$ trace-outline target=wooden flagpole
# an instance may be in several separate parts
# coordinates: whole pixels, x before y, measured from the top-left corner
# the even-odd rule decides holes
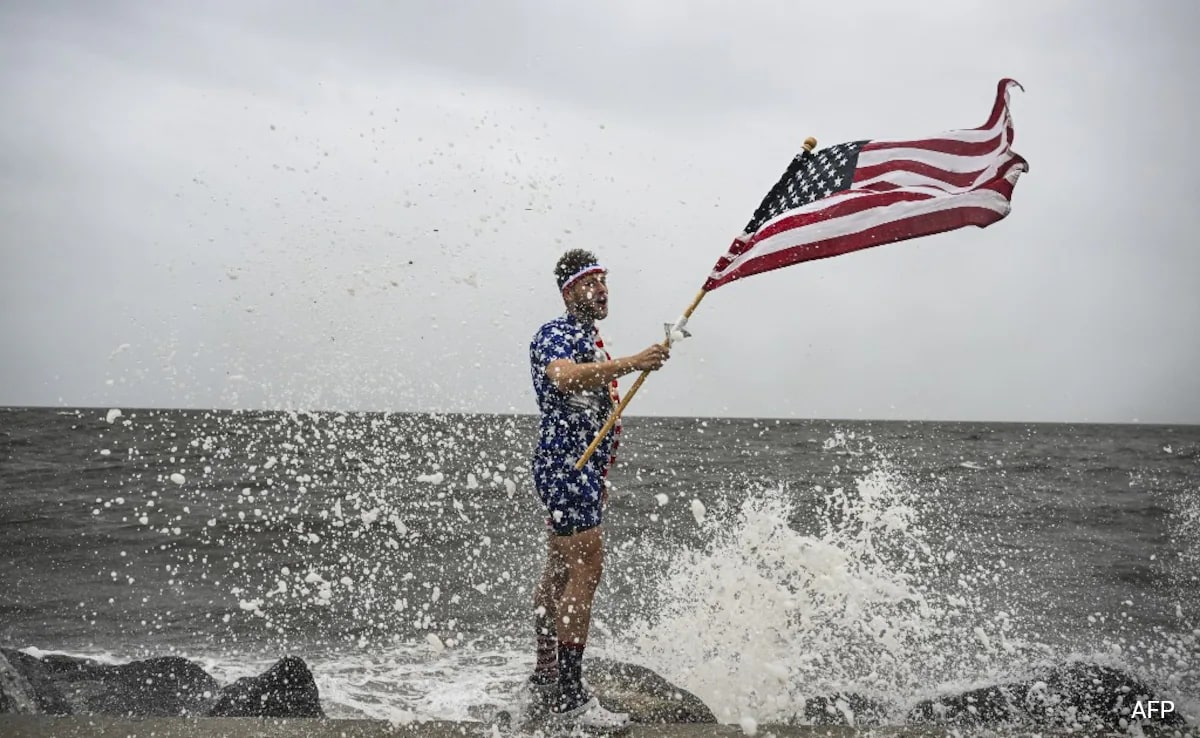
[[[575,470],[581,470],[588,460],[594,453],[605,436],[612,430],[620,416],[649,374],[651,370],[644,370],[612,413],[604,425],[575,465]],[[685,322],[693,313],[707,292],[701,289],[683,314],[682,318]],[[805,153],[811,153],[818,143],[814,137],[809,137],[804,140],[803,148]],[[660,345],[669,348],[672,341],[669,336]]]

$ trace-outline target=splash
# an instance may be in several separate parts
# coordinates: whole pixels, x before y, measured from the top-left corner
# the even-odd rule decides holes
[[[124,559],[122,567],[131,569],[152,555],[168,557],[166,587],[159,592],[164,613],[156,627],[171,627],[170,611],[184,609],[206,621],[194,631],[217,647],[246,644],[246,637],[264,649],[389,646],[401,640],[454,648],[485,613],[497,611],[494,592],[508,603],[525,580],[514,566],[539,530],[516,516],[495,516],[494,509],[513,506],[524,464],[520,445],[499,453],[483,443],[482,435],[516,438],[517,422],[508,418],[487,425],[465,417],[339,413],[234,413],[195,413],[186,427],[192,437],[171,435],[167,454],[150,467],[154,475],[112,499],[96,501],[95,517],[140,527],[146,550]],[[110,578],[134,585],[134,578],[114,568]]]
[[[894,705],[898,694],[915,701],[928,686],[979,673],[981,664],[994,673],[1014,663],[1019,653],[1037,649],[1014,638],[1011,614],[982,607],[976,584],[993,580],[994,572],[959,570],[955,587],[945,588],[936,575],[962,565],[954,549],[932,544],[915,496],[901,476],[882,460],[849,488],[817,489],[818,513],[796,530],[797,498],[784,486],[754,492],[733,511],[713,517],[703,528],[705,545],[669,563],[658,599],[666,604],[651,617],[634,624],[625,645],[628,658],[655,666],[706,701],[722,722],[802,720],[807,698],[852,693]],[[825,450],[843,450],[847,438],[834,437]]]

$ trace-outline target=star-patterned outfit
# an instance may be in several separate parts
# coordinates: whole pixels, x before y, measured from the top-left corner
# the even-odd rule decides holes
[[[535,486],[550,515],[549,523],[556,535],[569,535],[598,526],[602,521],[602,497],[605,476],[615,450],[616,433],[610,430],[581,471],[573,467],[604,424],[614,406],[615,392],[612,388],[566,393],[555,388],[545,371],[547,364],[564,358],[580,364],[608,359],[594,324],[567,314],[544,324],[533,337],[530,346],[531,375],[541,416],[538,444],[531,461]]]

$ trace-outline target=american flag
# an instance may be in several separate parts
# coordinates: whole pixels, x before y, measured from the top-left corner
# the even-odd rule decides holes
[[[1006,78],[999,83],[993,110],[987,122],[978,128],[951,131],[924,139],[855,141],[797,155],[763,201],[744,230],[717,263],[702,289],[707,291],[748,276],[802,262],[973,225],[984,227],[1008,215],[1011,195],[1020,174],[1028,170],[1026,161],[1010,149],[1014,133],[1008,105],[1008,91],[1019,83]]]

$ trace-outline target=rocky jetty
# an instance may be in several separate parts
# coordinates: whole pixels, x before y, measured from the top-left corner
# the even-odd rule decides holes
[[[223,686],[196,664],[180,657],[161,657],[117,665],[58,655],[39,657],[0,647],[0,715],[107,716],[126,718],[194,717],[325,718],[312,672],[300,657],[284,657],[264,673]],[[1145,712],[1145,706],[1162,699],[1151,686],[1131,675],[1111,667],[1085,663],[1067,663],[1037,673],[1028,678],[927,699],[909,709],[848,692],[808,698],[792,724],[863,727],[897,724],[952,730],[1030,728],[1067,731],[1094,730],[1138,732],[1142,727],[1186,729],[1186,720],[1176,712]],[[591,687],[609,708],[629,713],[634,723],[688,725],[717,724],[715,714],[698,698],[646,667],[594,657],[585,664],[585,673]],[[542,716],[512,713],[492,706],[474,716],[482,722],[516,722],[532,725]]]

